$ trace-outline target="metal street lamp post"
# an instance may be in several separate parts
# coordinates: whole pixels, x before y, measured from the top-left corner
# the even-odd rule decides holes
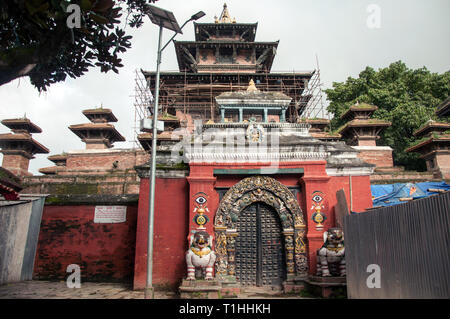
[[[160,27],[159,33],[157,57],[156,80],[154,105],[152,131],[152,139],[151,160],[149,182],[149,205],[148,228],[147,264],[147,276],[145,292],[145,299],[154,298],[154,291],[152,283],[153,263],[153,236],[154,214],[155,184],[156,162],[157,130],[159,91],[160,73],[161,53],[174,38],[178,33],[182,33],[181,29],[189,22],[199,19],[205,15],[204,11],[200,11],[192,16],[180,28],[172,12],[164,10],[154,6],[149,6],[150,8],[149,16],[152,22]],[[162,32],[164,27],[165,28],[176,32],[167,43],[161,48]]]

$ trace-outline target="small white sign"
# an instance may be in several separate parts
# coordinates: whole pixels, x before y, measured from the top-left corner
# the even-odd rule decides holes
[[[140,130],[146,132],[152,132],[153,128],[153,119],[149,118],[145,118],[140,120]],[[159,120],[157,120],[157,125],[156,123],[157,128],[157,132],[159,133],[164,131],[164,122]]]
[[[121,223],[126,221],[126,206],[96,206],[95,208],[94,223]]]

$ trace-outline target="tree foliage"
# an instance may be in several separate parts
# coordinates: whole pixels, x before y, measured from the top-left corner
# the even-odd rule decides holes
[[[65,80],[67,76],[74,78],[80,77],[92,67],[99,67],[102,72],[107,72],[111,70],[118,73],[118,68],[123,67],[119,54],[124,52],[131,46],[130,42],[131,36],[124,31],[126,25],[133,27],[140,27],[148,9],[148,2],[153,2],[157,0],[125,0],[121,1],[105,0],[9,0],[0,2],[0,85],[4,84],[21,76],[29,76],[32,84],[40,91],[44,91],[53,83]],[[81,28],[69,28],[67,22],[73,12],[67,9],[70,4],[79,5]],[[123,24],[119,19],[125,11],[127,20]]]
[[[325,90],[329,101],[328,111],[334,115],[332,122],[332,128],[338,128],[346,122],[339,118],[349,107],[358,101],[375,105],[379,107],[372,117],[384,120],[390,121],[392,126],[383,130],[381,134],[380,145],[387,145],[393,148],[394,161],[396,165],[402,165],[409,169],[425,169],[424,161],[419,159],[419,155],[414,153],[406,153],[405,149],[411,145],[417,139],[411,134],[430,119],[436,120],[435,109],[442,101],[450,95],[450,71],[440,74],[432,73],[424,67],[414,70],[408,68],[403,62],[399,61],[377,71],[372,68],[368,67],[360,73],[358,78],[349,77],[345,82],[334,82],[331,89]],[[446,119],[438,119],[442,121]]]

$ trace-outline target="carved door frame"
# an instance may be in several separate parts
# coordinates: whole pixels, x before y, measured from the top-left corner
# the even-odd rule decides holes
[[[297,200],[288,188],[273,178],[266,176],[254,176],[252,177],[244,178],[228,190],[220,202],[214,219],[216,263],[216,276],[223,279],[227,276],[231,276],[235,278],[235,240],[238,235],[236,225],[240,212],[248,206],[256,202],[262,202],[274,208],[280,219],[282,227],[282,233],[284,237],[287,280],[293,279],[295,277],[307,277],[308,263],[306,248],[306,226],[301,208],[298,204]]]

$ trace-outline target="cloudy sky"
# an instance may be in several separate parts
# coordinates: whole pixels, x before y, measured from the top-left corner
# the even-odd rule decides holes
[[[248,23],[258,22],[256,41],[280,41],[272,71],[297,71],[312,70],[316,68],[316,53],[319,60],[323,88],[331,87],[332,82],[344,81],[349,76],[356,77],[367,65],[377,69],[399,60],[403,61],[411,68],[427,67],[430,71],[440,73],[450,70],[450,21],[447,16],[450,11],[450,0],[291,0],[227,0],[227,4],[231,15],[239,22]],[[112,109],[119,121],[115,125],[128,141],[114,144],[116,148],[132,147],[134,118],[133,102],[135,70],[155,70],[158,27],[148,22],[137,30],[126,28],[133,35],[132,48],[123,55],[123,67],[118,75],[112,72],[105,75],[94,69],[81,78],[53,85],[46,93],[39,94],[37,90],[29,84],[28,78],[19,79],[0,87],[0,119],[21,117],[26,113],[27,117],[43,129],[43,133],[34,135],[35,139],[50,148],[50,154],[38,154],[30,164],[30,171],[37,175],[39,168],[54,165],[46,159],[48,155],[84,148],[84,143],[66,127],[72,124],[86,123],[87,119],[81,114],[81,110],[101,106]],[[159,0],[155,5],[173,12],[180,25],[194,13],[202,9],[207,15],[197,22],[213,22],[215,15],[220,15],[224,1],[214,0]],[[172,43],[163,52],[161,71],[177,70],[177,64]],[[177,40],[194,40],[192,22],[183,29],[183,35],[177,36]],[[7,127],[1,126],[0,133],[8,132]],[[164,34],[166,41],[171,37],[167,30]]]

